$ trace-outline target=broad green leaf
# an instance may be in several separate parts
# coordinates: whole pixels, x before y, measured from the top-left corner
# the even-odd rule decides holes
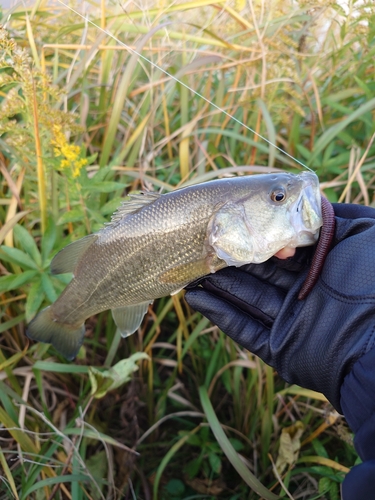
[[[52,303],[56,301],[57,297],[57,295],[51,279],[46,273],[42,274],[41,279],[42,288],[48,300]]]
[[[118,208],[124,199],[123,197],[116,197],[104,204],[100,209],[101,214],[105,216],[113,214]]]
[[[231,444],[236,451],[240,451],[244,449],[244,446],[242,442],[236,438],[229,438],[229,440]]]
[[[16,225],[14,228],[14,234],[19,245],[35,262],[39,268],[42,264],[42,258],[34,239],[31,235],[27,230],[27,229],[20,225]]]
[[[35,315],[38,310],[44,299],[45,295],[43,291],[41,280],[37,280],[31,287],[28,293],[25,310],[26,318],[26,322],[30,322]]]
[[[93,182],[88,185],[85,186],[85,191],[92,193],[109,193],[118,190],[123,189],[128,185],[126,184],[114,181],[103,181],[101,182],[95,183]]]
[[[106,477],[108,466],[107,456],[105,450],[102,450],[88,457],[86,461],[86,465],[91,475],[95,478],[102,478]],[[97,491],[97,486],[93,484],[94,490],[91,489],[95,499],[96,495]],[[101,491],[104,485],[102,482],[100,486]]]
[[[82,221],[84,217],[83,208],[80,206],[66,212],[58,219],[57,224],[60,225],[65,224],[69,222],[73,222]]]
[[[93,367],[89,367],[89,377],[92,388],[91,389],[91,394],[96,398],[104,397],[108,391],[112,390],[122,385],[130,380],[132,373],[138,369],[137,361],[144,359],[149,359],[147,354],[139,352],[134,354],[130,357],[122,360],[112,367],[110,369],[101,371]]]
[[[216,453],[214,453],[210,452],[208,456],[209,462],[212,469],[216,474],[220,474],[222,465],[221,461],[219,457]]]
[[[13,274],[0,277],[0,293],[7,291],[14,290],[32,281],[32,279],[39,273],[34,270],[29,270],[19,274]]]
[[[0,259],[4,261],[12,263],[18,265],[23,268],[28,268],[38,270],[39,268],[36,262],[26,253],[16,248],[5,246],[4,245],[0,247]]]

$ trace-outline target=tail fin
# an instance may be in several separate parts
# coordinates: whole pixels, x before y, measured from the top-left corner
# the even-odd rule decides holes
[[[77,328],[76,326],[57,322],[53,317],[50,306],[40,312],[31,322],[28,327],[26,334],[30,339],[46,343],[50,343],[55,347],[57,351],[69,360],[74,359],[78,352],[82,344],[85,333],[85,328],[84,323]]]

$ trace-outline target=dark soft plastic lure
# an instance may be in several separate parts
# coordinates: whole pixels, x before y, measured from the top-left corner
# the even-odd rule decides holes
[[[323,225],[320,232],[320,236],[310,269],[305,281],[298,295],[298,299],[302,300],[306,298],[316,283],[321,273],[326,257],[328,253],[334,236],[335,228],[335,216],[332,204],[326,198],[321,197],[321,202]]]

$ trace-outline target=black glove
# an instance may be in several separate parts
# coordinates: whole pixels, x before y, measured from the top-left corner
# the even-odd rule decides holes
[[[268,364],[274,367],[286,381],[323,393],[338,411],[342,412],[340,401],[340,389],[344,379],[357,360],[373,348],[375,344],[375,209],[354,205],[335,205],[336,223],[335,236],[320,278],[306,299],[300,301],[297,297],[308,271],[314,248],[298,248],[295,257],[285,261],[274,258],[262,264],[244,266],[240,268],[230,267],[206,277],[197,285],[187,291],[185,298],[191,307],[201,312],[235,341],[260,357]]]

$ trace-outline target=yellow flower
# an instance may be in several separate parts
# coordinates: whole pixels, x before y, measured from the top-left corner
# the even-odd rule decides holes
[[[56,157],[63,157],[60,161],[60,169],[66,169],[71,168],[73,178],[78,177],[83,166],[87,165],[87,160],[80,157],[81,152],[81,148],[77,145],[71,144],[67,141],[66,137],[62,130],[61,125],[56,125],[56,123],[53,127],[53,134],[54,136],[51,142],[54,147],[54,153]]]

